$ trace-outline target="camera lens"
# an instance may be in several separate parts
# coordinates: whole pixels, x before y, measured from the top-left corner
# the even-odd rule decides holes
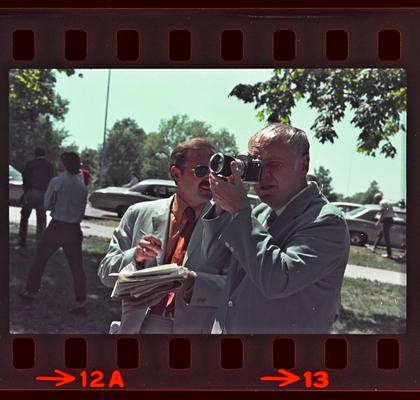
[[[210,170],[215,173],[219,173],[223,170],[225,159],[224,155],[221,153],[217,153],[213,155],[210,160]]]

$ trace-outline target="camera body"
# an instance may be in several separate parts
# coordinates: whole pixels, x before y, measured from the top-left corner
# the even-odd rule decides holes
[[[252,183],[254,184],[259,182],[261,177],[262,169],[262,163],[259,157],[253,157],[248,154],[240,154],[235,157],[230,156],[219,153],[215,153],[211,158],[209,164],[209,168],[211,172],[224,176],[228,176],[232,175],[232,173],[230,165],[233,160],[237,163],[240,172],[240,176],[242,180],[246,183]]]

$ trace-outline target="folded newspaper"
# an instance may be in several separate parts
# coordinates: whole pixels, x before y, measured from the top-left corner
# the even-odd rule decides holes
[[[138,270],[131,264],[124,268],[118,273],[111,273],[110,276],[118,276],[117,280],[110,298],[117,299],[129,299],[131,304],[147,307],[157,303],[163,297],[170,292],[181,286],[188,273],[188,269],[176,264],[167,264],[159,266]]]

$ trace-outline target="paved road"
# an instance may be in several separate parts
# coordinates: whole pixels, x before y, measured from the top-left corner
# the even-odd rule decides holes
[[[370,280],[375,280],[380,282],[406,286],[406,273],[397,272],[374,268],[348,264],[346,268],[345,276],[352,278],[362,278]],[[83,220],[81,225],[84,236],[97,236],[111,239],[114,229],[113,227],[100,225],[94,223],[94,219]],[[110,216],[115,219],[116,214],[105,212],[90,207],[86,209],[86,216],[92,218],[107,218]],[[20,219],[20,207],[9,207],[9,222],[19,223]],[[36,221],[35,212],[33,212],[29,220],[29,225],[36,225]],[[50,222],[49,211],[47,214],[47,221]]]
[[[94,219],[86,219],[82,221],[81,228],[84,236],[97,236],[105,238],[111,238],[115,227],[99,225],[94,223]],[[105,213],[100,210],[89,208],[86,209],[86,216],[92,218],[104,218],[110,215],[112,216],[113,213]],[[15,223],[19,224],[20,220],[20,207],[9,207],[9,222]],[[29,225],[33,225],[36,226],[36,215],[34,210],[29,219]],[[51,219],[48,211],[47,214],[47,225]]]

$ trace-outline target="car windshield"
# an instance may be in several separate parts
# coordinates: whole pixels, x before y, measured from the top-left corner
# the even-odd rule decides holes
[[[140,183],[135,185],[132,187],[128,189],[131,191],[136,191],[134,192],[144,193],[145,191],[149,186],[142,183]]]
[[[153,185],[141,183],[130,188],[130,191],[134,191],[145,195],[152,196],[158,198],[164,198],[168,197],[176,192],[176,187],[172,187],[163,185]]]
[[[12,166],[10,164],[9,166],[9,180],[22,180],[22,174]]]

